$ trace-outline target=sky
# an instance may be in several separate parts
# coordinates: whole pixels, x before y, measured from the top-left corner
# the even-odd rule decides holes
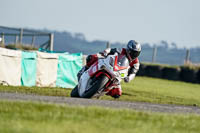
[[[175,42],[180,47],[191,47],[200,46],[200,0],[0,0],[0,26],[18,27],[40,29],[46,29],[60,31],[67,31],[73,33],[83,33],[88,41],[96,40],[103,40],[113,42],[118,42],[125,43],[132,39],[142,43],[157,43],[163,40],[167,41],[168,43]]]

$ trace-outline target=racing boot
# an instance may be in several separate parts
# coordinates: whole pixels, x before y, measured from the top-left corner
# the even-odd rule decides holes
[[[114,98],[118,98],[122,95],[122,91],[121,88],[114,88],[110,90],[106,95],[109,95]]]

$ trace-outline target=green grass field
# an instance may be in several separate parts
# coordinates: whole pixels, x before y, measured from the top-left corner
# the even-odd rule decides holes
[[[127,101],[131,101],[148,102],[153,103],[172,104],[185,105],[200,106],[200,84],[195,84],[177,81],[172,81],[161,79],[145,77],[136,77],[136,79],[130,83],[127,84],[122,82],[123,94],[118,100]],[[59,88],[50,88],[28,87],[20,87],[4,86],[0,86],[0,91],[3,92],[12,92],[29,93],[42,95],[61,96],[69,96],[71,91],[71,89]],[[114,99],[108,96],[104,96],[100,99],[103,99],[114,100]]]
[[[77,107],[51,104],[47,104],[35,102],[20,102],[0,101],[0,132],[3,133],[67,133],[123,133],[175,133],[199,133],[200,129],[200,115],[191,115],[156,113],[151,113],[137,112],[132,110],[118,109],[114,109],[95,107]]]
[[[175,114],[142,112],[125,109],[114,109],[99,107],[80,107],[42,103],[36,102],[14,102],[4,100],[0,100],[0,133],[42,133],[46,132],[51,133],[100,133],[104,132],[109,133],[147,133],[199,133],[200,129],[200,116],[193,114]],[[169,104],[192,105],[200,106],[200,85],[188,83],[171,81],[161,79],[142,77],[137,77],[135,80],[128,84],[122,83],[123,94],[119,100],[126,101],[134,101]],[[22,87],[0,86],[0,92],[8,92],[27,93],[40,95],[63,96],[69,96],[71,89],[57,88]],[[101,99],[115,100],[108,96],[103,96]]]

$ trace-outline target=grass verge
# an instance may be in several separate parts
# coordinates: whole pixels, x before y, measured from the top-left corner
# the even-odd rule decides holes
[[[157,132],[168,133],[199,133],[200,129],[200,116],[196,115],[166,114],[137,112],[132,110],[118,109],[112,109],[96,107],[76,107],[60,105],[48,104],[32,102],[20,102],[0,101],[0,132],[5,133],[9,133],[13,132],[18,133],[42,133],[46,132],[51,133],[64,133],[68,132],[77,133],[100,133],[104,132],[109,133],[119,133],[123,132],[128,133],[153,133]]]
[[[71,90],[71,89],[62,88],[54,87],[35,87],[37,86],[32,87],[18,86],[4,86],[0,85],[0,92],[4,92],[19,93],[34,94],[40,95],[53,96],[68,96],[69,98]]]
[[[161,79],[145,77],[135,77],[137,78],[133,81],[127,84],[127,83],[122,82],[123,93],[119,100],[122,101],[133,101],[146,102],[155,103],[168,104],[189,105],[196,106],[200,106],[200,86],[199,84],[195,84],[177,81],[172,81]],[[69,97],[70,95],[71,89],[59,88],[54,88],[26,87],[20,87],[4,86],[0,86],[0,92],[10,92],[27,93],[43,95],[58,96],[65,96]],[[115,100],[109,96],[104,96],[100,99]]]

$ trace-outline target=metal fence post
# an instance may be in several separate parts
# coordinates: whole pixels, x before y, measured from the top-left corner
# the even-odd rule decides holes
[[[5,44],[4,32],[3,34],[2,32],[2,44]]]
[[[187,48],[185,60],[185,64],[188,64],[190,61],[190,50],[188,49]]]
[[[23,28],[21,28],[20,31],[20,38],[19,43],[22,44],[23,34]]]
[[[53,51],[53,45],[54,41],[53,43],[54,39],[54,34],[52,33],[49,35],[50,39],[50,45],[49,43],[50,47],[50,51]]]
[[[110,48],[110,43],[108,41],[107,44],[106,48]]]
[[[32,41],[31,46],[34,46],[35,38],[35,36],[32,36]]]
[[[157,50],[157,46],[154,46],[153,51],[152,62],[155,63],[156,61]]]
[[[15,43],[16,45],[19,41],[19,39],[18,35],[16,35],[15,39]]]

